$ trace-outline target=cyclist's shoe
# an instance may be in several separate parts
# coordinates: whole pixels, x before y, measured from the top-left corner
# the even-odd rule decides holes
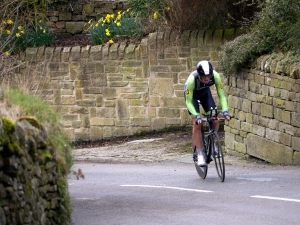
[[[205,166],[207,165],[206,160],[206,156],[203,151],[204,150],[197,150],[197,162],[198,166]]]

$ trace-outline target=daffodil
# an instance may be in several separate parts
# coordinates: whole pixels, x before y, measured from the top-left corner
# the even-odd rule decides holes
[[[10,30],[6,30],[6,32],[8,35],[12,33],[11,32]]]
[[[7,24],[12,25],[13,23],[13,21],[11,20],[7,20]]]
[[[95,26],[96,27],[98,27],[99,26],[98,22]]]
[[[8,56],[11,54],[9,52],[5,52],[5,55]]]
[[[18,30],[22,31],[20,30],[22,30],[22,26],[18,26]]]
[[[170,11],[170,7],[167,7],[167,11]]]
[[[109,41],[109,44],[113,44],[114,42],[111,38]]]
[[[122,23],[118,22],[115,24],[119,27],[122,25],[120,24]]]
[[[114,18],[114,14],[111,14],[110,17],[112,20]]]
[[[45,28],[43,31],[44,35],[46,32]]]
[[[92,19],[88,21],[89,26],[91,23],[92,23]]]
[[[130,9],[127,9],[126,12],[129,13],[130,11]]]
[[[105,29],[105,32],[109,32],[109,29]]]
[[[117,17],[117,21],[118,19],[120,21],[122,17],[122,15],[118,15]]]
[[[156,11],[153,15],[153,18],[156,20],[158,17],[158,13]]]
[[[22,33],[20,34],[24,34],[24,31],[23,30],[19,31]]]
[[[118,11],[118,15],[122,14],[121,13],[121,11]]]
[[[108,36],[109,38],[110,34],[109,32],[108,32],[106,32],[106,36]]]
[[[20,33],[16,33],[16,37],[18,38],[22,35]]]

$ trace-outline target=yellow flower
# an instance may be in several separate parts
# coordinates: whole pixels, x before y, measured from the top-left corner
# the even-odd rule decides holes
[[[130,11],[130,9],[127,9],[126,12],[129,13]]]
[[[109,41],[109,44],[113,44],[114,42],[111,38]]]
[[[2,24],[5,25],[7,24],[6,21],[2,21]]]
[[[119,11],[118,14],[119,16],[121,13],[121,11]]]
[[[105,32],[109,32],[109,29],[105,29]]]
[[[3,29],[2,26],[1,28],[0,26],[0,33]]]
[[[117,20],[121,20],[122,16],[123,15],[118,15],[117,18]]]
[[[44,35],[46,32],[46,30],[43,30]]]
[[[24,34],[24,31],[23,30],[19,31],[22,33],[20,34]]]
[[[111,14],[110,17],[112,20],[114,18],[114,14]]]
[[[170,11],[170,7],[167,7],[167,11]]]
[[[18,26],[18,30],[22,31],[20,30],[22,30],[22,26]]]
[[[106,32],[106,36],[108,36],[109,38],[110,34],[109,32],[108,32]]]
[[[20,33],[16,33],[16,37],[19,38],[21,36]]]
[[[96,27],[98,27],[99,26],[98,22],[95,26]]]
[[[10,30],[6,30],[6,32],[8,35],[12,33],[11,32]]]
[[[39,20],[39,23],[42,23],[42,20]]]
[[[89,26],[91,23],[92,23],[92,19],[88,21]]]
[[[102,23],[102,27],[106,24]]]
[[[158,13],[156,11],[153,15],[153,18],[156,20],[158,17]]]
[[[115,24],[119,27],[121,26],[121,23],[119,22]]]
[[[5,52],[5,55],[8,56],[11,54],[9,52]]]
[[[7,20],[7,24],[12,25],[13,23],[13,21],[11,20]]]

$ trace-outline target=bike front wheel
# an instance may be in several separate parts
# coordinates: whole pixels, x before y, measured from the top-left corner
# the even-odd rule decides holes
[[[212,155],[214,159],[216,168],[219,178],[222,181],[220,182],[224,182],[225,178],[225,169],[224,156],[223,154],[221,142],[218,133],[214,132],[213,132],[211,137],[212,137],[213,142],[212,149]]]
[[[199,166],[195,160],[194,161],[195,167],[198,174],[202,179],[205,179],[207,175],[207,169],[208,169],[207,165],[203,166]],[[193,154],[195,157],[195,154],[197,154],[196,146],[194,146],[193,149]]]

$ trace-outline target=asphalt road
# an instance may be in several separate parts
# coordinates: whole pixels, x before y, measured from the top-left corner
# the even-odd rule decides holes
[[[207,178],[203,181],[198,175],[190,158],[183,157],[178,160],[173,160],[165,162],[109,163],[95,163],[77,162],[74,166],[74,170],[81,168],[86,178],[77,180],[73,175],[68,179],[69,187],[73,208],[72,220],[74,225],[109,225],[118,224],[128,225],[135,224],[152,225],[213,224],[241,224],[246,225],[255,224],[264,225],[300,224],[300,167],[269,166],[264,164],[246,163],[226,163],[226,178],[224,183],[219,181],[213,164],[210,164]]]

